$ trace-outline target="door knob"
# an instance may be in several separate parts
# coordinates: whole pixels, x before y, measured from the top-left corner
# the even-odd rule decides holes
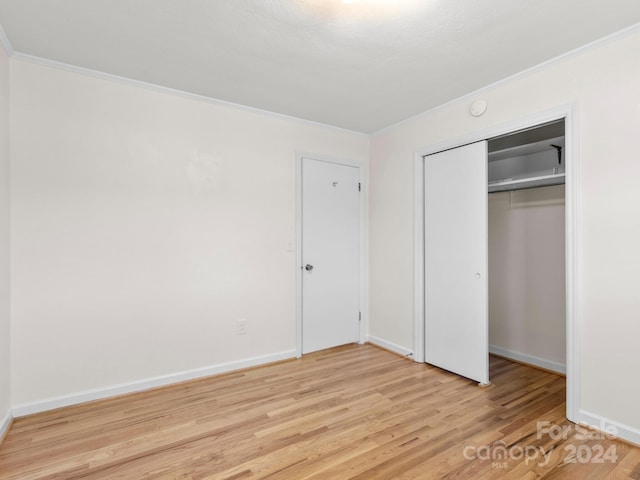
[[[314,265],[308,264],[305,267],[305,269],[308,271],[312,271],[314,267],[312,266]]]

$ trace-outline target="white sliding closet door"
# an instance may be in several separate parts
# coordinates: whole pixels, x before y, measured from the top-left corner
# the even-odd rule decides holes
[[[487,253],[488,249],[487,202],[487,142],[483,141],[425,157],[425,358],[426,362],[482,383],[488,384],[488,310]]]

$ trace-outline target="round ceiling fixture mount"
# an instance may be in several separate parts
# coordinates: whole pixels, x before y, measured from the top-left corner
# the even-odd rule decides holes
[[[487,108],[487,104],[486,100],[475,100],[471,105],[469,110],[471,115],[475,117],[479,117],[485,113]]]

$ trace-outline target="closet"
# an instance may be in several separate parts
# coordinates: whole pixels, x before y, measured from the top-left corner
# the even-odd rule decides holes
[[[488,140],[488,240],[489,352],[565,374],[566,343],[565,300],[565,172],[564,151],[565,143],[564,120]]]
[[[565,245],[564,234],[565,128],[564,119],[423,156],[424,204],[424,356],[426,362],[485,384],[489,384],[488,351],[516,360],[559,371],[564,368],[565,348]]]

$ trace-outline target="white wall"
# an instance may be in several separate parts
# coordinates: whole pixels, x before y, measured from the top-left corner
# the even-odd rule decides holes
[[[473,98],[467,98],[411,119],[371,136],[370,195],[370,334],[412,349],[413,297],[413,154],[417,150],[573,102],[577,104],[579,178],[578,193],[581,204],[581,217],[577,234],[580,242],[579,312],[582,335],[581,407],[586,411],[619,422],[640,432],[640,383],[633,381],[640,370],[638,350],[640,303],[637,274],[640,263],[640,190],[637,185],[640,174],[640,144],[637,140],[640,124],[640,31],[636,30],[615,41],[502,83],[481,93],[488,103],[487,113],[478,119],[469,115],[468,108]]]
[[[566,362],[565,278],[565,189],[563,185],[552,186],[509,192],[498,192],[489,194],[488,206],[489,294],[489,343],[496,353],[506,354],[518,360],[528,361],[542,367],[562,370]]]
[[[295,151],[299,150],[368,163],[369,140],[366,136],[148,90],[16,60],[12,65],[12,240],[12,336],[13,406],[209,366],[280,352],[295,353],[295,253],[287,249],[295,241]],[[248,319],[248,335],[236,336],[236,319]]]
[[[8,416],[10,409],[10,312],[9,303],[10,299],[9,254],[9,211],[9,166],[10,144],[10,92],[9,88],[10,72],[10,62],[4,50],[0,45],[0,434],[3,427],[3,420]]]

